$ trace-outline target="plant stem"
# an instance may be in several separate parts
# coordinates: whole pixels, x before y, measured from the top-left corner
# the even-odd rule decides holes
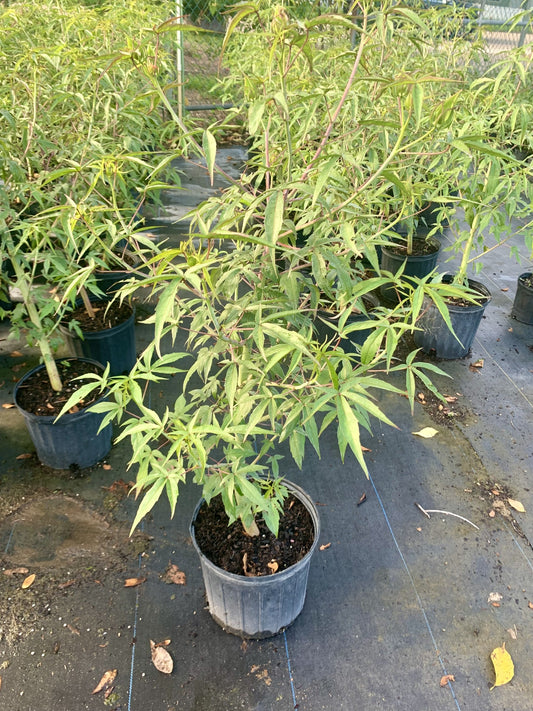
[[[21,292],[24,304],[29,318],[32,323],[38,330],[39,334],[43,334],[43,328],[40,316],[37,308],[32,300],[31,290],[30,286],[25,277],[24,271],[18,262],[13,245],[12,240],[7,240],[9,250],[9,254],[17,280],[17,284]],[[63,387],[61,380],[50,344],[48,340],[44,335],[40,335],[37,340],[37,344],[41,353],[46,370],[52,387],[56,392],[60,392]]]

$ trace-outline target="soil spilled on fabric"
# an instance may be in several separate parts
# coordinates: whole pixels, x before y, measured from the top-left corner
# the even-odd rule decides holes
[[[35,491],[17,508],[4,518],[0,526],[0,639],[12,643],[50,613],[52,603],[59,597],[81,587],[103,586],[110,575],[115,580],[137,556],[136,544],[128,537],[128,525],[119,523],[99,513],[80,499],[59,494],[48,495]]]
[[[302,559],[313,545],[315,531],[311,516],[302,502],[290,494],[284,504],[284,512],[280,520],[279,534],[277,538],[270,532],[261,518],[256,521],[260,532],[258,536],[247,536],[239,520],[228,527],[229,520],[225,512],[220,497],[213,499],[209,506],[204,502],[199,510],[194,527],[196,540],[201,550],[208,559],[220,568],[237,575],[258,576],[268,575],[284,570]]]

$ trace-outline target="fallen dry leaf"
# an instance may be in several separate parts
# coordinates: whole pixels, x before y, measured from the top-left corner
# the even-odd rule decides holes
[[[457,400],[457,396],[445,396],[445,400],[449,403],[455,403]]]
[[[321,545],[319,549],[322,551],[328,549],[331,545],[331,543],[329,543]]]
[[[24,453],[19,455],[15,458],[18,460],[22,460],[32,458],[33,455],[30,453]]]
[[[528,607],[531,609],[533,609],[533,603],[529,601],[528,603]]]
[[[364,452],[369,452],[373,451],[371,449],[364,446],[361,446],[361,450]]]
[[[26,574],[29,572],[27,568],[23,567],[16,567],[18,568],[8,569],[4,571],[3,571],[5,576],[6,575],[11,576],[19,574]]]
[[[470,365],[474,368],[483,368],[484,366],[484,359],[478,359],[478,360]]]
[[[358,506],[365,502],[367,499],[366,493],[363,493],[359,499],[357,503],[357,507]]]
[[[448,674],[441,677],[440,684],[441,687],[445,687],[449,682],[455,682],[455,678],[454,675]]]
[[[36,575],[37,574],[32,574],[27,577],[24,580],[21,586],[22,589],[26,589],[30,587],[33,583],[35,581]]]
[[[151,657],[154,665],[159,671],[166,674],[170,674],[173,669],[173,661],[168,651],[151,640],[150,641]]]
[[[503,599],[503,595],[501,593],[497,592],[491,592],[488,597],[488,598],[487,602],[491,603],[495,603],[499,602]]]
[[[103,689],[113,683],[117,675],[117,669],[109,670],[104,673],[100,680],[98,684],[92,692],[92,694],[98,693]]]
[[[274,559],[267,564],[268,567],[272,572],[273,573],[277,572],[279,565]]]
[[[11,358],[12,357],[22,357],[23,355],[20,351],[16,350],[10,353]]]
[[[496,602],[492,602],[491,605],[494,607],[499,607],[501,606],[500,603]]]
[[[184,572],[180,570],[178,566],[174,564],[169,563],[166,570],[160,577],[163,582],[169,584],[186,585],[186,576]]]
[[[510,635],[513,640],[516,640],[517,638],[517,633],[516,626],[513,627],[515,628],[511,628],[507,629],[508,634]]]
[[[511,681],[514,675],[514,663],[509,653],[505,649],[505,641],[501,647],[496,648],[492,651],[491,655],[496,677],[494,684],[490,690],[494,689],[496,686],[500,686],[506,684]]]
[[[124,586],[127,587],[135,587],[145,582],[148,579],[145,577],[143,578],[129,578],[125,580]]]
[[[423,438],[431,438],[438,434],[438,430],[435,429],[431,427],[425,427],[418,431],[411,433],[417,436],[419,436]]]
[[[67,624],[67,628],[72,632],[70,633],[77,635],[77,636],[81,636],[79,629],[69,624]]]
[[[103,469],[106,470],[111,470],[112,468],[110,464],[104,463],[102,466]]]
[[[11,409],[15,407],[14,403],[3,403],[2,406],[2,408],[7,409]]]
[[[502,288],[501,289],[502,292],[506,292],[510,289],[508,287],[504,287]]]
[[[524,513],[526,512],[525,508],[521,502],[519,501],[508,498],[507,503],[514,509],[519,512]]]

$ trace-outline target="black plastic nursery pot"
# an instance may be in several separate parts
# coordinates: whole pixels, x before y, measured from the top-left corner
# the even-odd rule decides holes
[[[118,270],[114,271],[108,271],[96,272],[96,281],[97,285],[106,296],[107,297],[112,298],[125,282],[132,278],[131,272]]]
[[[62,323],[60,330],[72,353],[78,356],[95,360],[105,366],[109,363],[111,376],[119,375],[130,372],[136,360],[135,331],[135,309],[132,307],[130,316],[123,322],[111,328],[99,331],[92,331],[82,330],[82,339],[79,338]]]
[[[18,396],[28,379],[35,373],[43,369],[45,365],[40,365],[26,373],[16,384],[14,392],[14,401],[19,411],[23,416],[38,457],[41,463],[54,469],[86,468],[92,466],[105,457],[111,449],[112,429],[111,423],[100,431],[100,426],[105,415],[81,409],[74,413],[68,413],[56,420],[57,416],[37,415],[23,409],[18,402]],[[89,359],[82,360],[100,365]],[[105,400],[105,394],[97,402]]]
[[[435,237],[424,237],[420,238],[416,238],[414,242],[415,253],[408,255],[404,251],[400,251],[393,245],[383,245],[381,257],[381,269],[396,274],[401,267],[405,265],[402,278],[414,277],[423,278],[432,272],[436,267],[441,246],[440,242]],[[384,300],[390,303],[397,303],[399,298],[395,288],[391,285],[386,285],[380,288],[380,293]],[[417,255],[418,249],[421,244],[427,245],[425,252]]]
[[[517,285],[517,289],[511,313],[512,317],[521,322],[526,324],[533,325],[533,272],[525,272],[518,277]]]
[[[328,311],[324,310],[320,310],[317,314],[317,318],[314,326],[319,341],[324,342],[333,339],[338,335],[334,326],[338,323],[338,319]],[[353,354],[358,353],[361,347],[373,331],[373,327],[369,324],[368,327],[351,331],[347,336],[339,338],[339,345],[345,353]],[[377,298],[371,294],[367,294],[364,298],[367,313],[354,311],[346,318],[346,326],[350,326],[359,323],[367,322],[373,319],[372,313],[372,309],[377,307],[379,303]]]
[[[273,636],[283,631],[297,618],[304,606],[308,576],[312,555],[318,543],[320,532],[320,523],[317,509],[311,498],[299,486],[287,481],[283,481],[290,493],[297,497],[304,505],[311,516],[314,528],[314,541],[311,548],[301,560],[283,571],[260,577],[248,577],[230,573],[215,565],[206,557],[200,549],[195,536],[195,521],[203,502],[201,498],[194,512],[190,528],[192,542],[200,558],[202,572],[210,613],[212,617],[225,631],[247,639],[260,639]]]
[[[414,332],[414,343],[426,353],[434,353],[437,357],[445,359],[455,359],[462,358],[468,355],[485,310],[491,299],[490,291],[482,284],[474,280],[468,280],[468,284],[471,289],[479,293],[483,303],[459,305],[449,304],[448,307],[450,318],[454,333],[450,331],[446,323],[434,303],[426,297],[422,314],[417,325],[421,330]],[[446,275],[443,280],[450,283],[454,277]]]

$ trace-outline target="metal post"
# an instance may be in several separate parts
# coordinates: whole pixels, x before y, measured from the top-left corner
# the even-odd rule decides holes
[[[530,27],[531,21],[531,0],[523,0],[521,7],[523,10],[530,11],[524,15],[523,20],[524,24],[521,30],[520,36],[518,42],[518,47],[522,47],[524,44],[527,32]]]
[[[180,119],[183,119],[184,105],[184,64],[183,41],[183,33],[180,29],[177,33],[176,58],[177,90],[177,112]],[[176,15],[178,24],[183,24],[183,7],[182,0],[176,0]]]

